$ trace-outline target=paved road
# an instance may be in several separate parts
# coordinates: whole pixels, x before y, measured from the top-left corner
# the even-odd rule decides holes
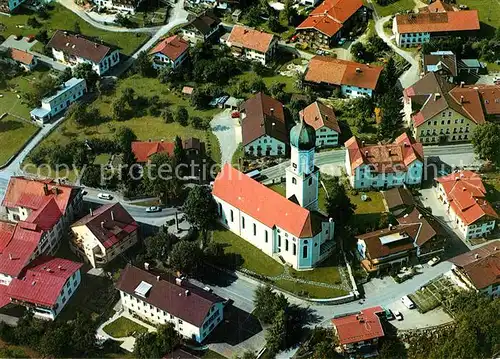
[[[211,122],[211,127],[212,131],[218,139],[221,151],[221,164],[231,163],[233,155],[242,139],[241,125],[240,127],[239,120],[231,117],[231,110],[227,109],[222,112],[215,115]]]

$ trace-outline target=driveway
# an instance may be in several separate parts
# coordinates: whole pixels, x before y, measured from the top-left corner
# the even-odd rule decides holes
[[[211,122],[212,131],[218,139],[221,152],[221,165],[227,163],[231,163],[233,155],[242,139],[241,127],[238,119],[231,118],[231,110],[228,109],[214,116]]]

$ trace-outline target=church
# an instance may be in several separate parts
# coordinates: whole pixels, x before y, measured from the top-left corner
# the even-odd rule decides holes
[[[298,270],[312,269],[331,254],[335,246],[334,237],[334,222],[318,211],[319,168],[314,165],[316,137],[314,128],[302,120],[290,131],[291,163],[286,170],[286,198],[227,164],[223,168],[214,181],[212,193],[217,204],[220,221],[225,227],[253,245],[267,255]]]

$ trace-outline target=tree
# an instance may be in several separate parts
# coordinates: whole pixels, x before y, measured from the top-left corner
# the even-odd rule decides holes
[[[41,23],[35,18],[37,17],[29,17],[27,21],[27,25],[33,28],[37,28],[41,26]]]
[[[285,310],[281,310],[276,313],[271,326],[266,333],[265,337],[266,341],[266,345],[272,358],[274,356],[279,352],[279,351],[287,346],[286,342],[287,332],[287,316]]]
[[[273,32],[280,32],[281,30],[281,25],[279,22],[279,21],[275,15],[274,14],[270,16],[268,20],[268,25],[269,29]]]
[[[135,95],[135,91],[133,88],[129,87],[128,87],[123,90],[122,95],[123,99],[130,105],[133,103]]]
[[[288,306],[288,302],[284,296],[276,294],[273,290],[270,285],[262,286],[262,285],[257,287],[254,293],[254,297],[255,313],[256,317],[264,323],[271,323],[276,314],[278,310],[284,309]]]
[[[171,123],[175,121],[174,115],[171,109],[169,108],[164,108],[161,112],[161,117],[164,119],[165,123]]]
[[[173,246],[179,239],[173,234],[169,233],[166,229],[162,227],[158,234],[152,236],[145,239],[146,254],[147,258],[155,259],[161,261],[166,261],[171,250]]]
[[[264,92],[267,90],[264,81],[259,77],[254,77],[251,82],[249,86],[251,91],[254,92]]]
[[[94,88],[96,83],[99,79],[99,75],[94,71],[91,64],[89,63],[79,63],[73,70],[73,76],[77,78],[81,78],[85,79],[88,88]]]
[[[187,126],[189,117],[189,115],[186,109],[187,108],[181,107],[183,106],[178,106],[177,109],[175,116],[175,120],[182,126]]]
[[[201,262],[202,258],[202,253],[198,245],[194,242],[190,242],[185,240],[182,240],[173,245],[169,258],[169,262],[171,267],[175,270],[189,275],[196,273],[198,267]]]
[[[217,209],[217,205],[208,186],[197,186],[191,189],[183,206],[183,210],[189,222],[202,233],[203,240],[206,240],[208,231],[213,227],[217,220],[218,214]]]
[[[352,44],[350,52],[354,59],[361,62],[364,58],[366,51],[366,49],[362,42],[357,42],[353,44]]]
[[[119,121],[123,121],[127,119],[128,118],[129,112],[127,108],[127,103],[125,99],[121,96],[119,97],[113,101],[112,106],[112,115],[115,119]]]
[[[381,93],[386,93],[384,92],[389,91],[396,86],[398,79],[398,71],[396,67],[395,62],[392,56],[388,61],[381,74],[380,89]]]
[[[144,77],[148,77],[152,75],[154,72],[150,58],[147,52],[143,51],[138,54],[137,58],[134,63],[134,68],[133,66],[134,71]]]
[[[379,139],[392,139],[402,126],[403,112],[403,103],[401,99],[400,91],[394,86],[380,97],[379,106],[381,109],[381,121],[379,127]]]
[[[80,26],[79,21],[75,21],[73,26],[73,30],[76,34],[80,34],[81,33],[81,29]]]
[[[335,223],[336,228],[341,228],[347,224],[354,213],[356,207],[351,201],[346,192],[344,185],[340,181],[338,177],[334,177],[328,181],[327,188],[328,190],[326,204],[326,210],[330,218],[332,218]]]
[[[132,142],[137,140],[137,137],[133,131],[128,127],[124,126],[119,128],[115,134],[115,140],[118,145],[118,147],[121,152],[125,152],[131,149],[131,146]]]
[[[31,107],[39,107],[43,98],[57,91],[57,84],[56,79],[51,76],[44,76],[43,78],[38,80],[33,83],[31,90],[30,90],[22,95],[24,101]]]
[[[481,159],[491,161],[496,164],[500,164],[500,125],[490,122],[486,122],[484,125],[476,126],[473,132],[471,141],[473,145],[475,152]]]
[[[184,151],[182,139],[178,136],[176,136],[174,142],[174,162],[176,165],[182,163],[184,163],[185,159],[185,151]]]
[[[57,80],[58,84],[62,84],[66,82],[72,78],[73,77],[71,68],[67,67],[59,75]]]

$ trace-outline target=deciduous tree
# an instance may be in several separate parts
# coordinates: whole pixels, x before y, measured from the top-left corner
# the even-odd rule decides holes
[[[328,181],[327,187],[328,193],[327,192],[326,209],[329,217],[332,218],[335,223],[336,228],[341,228],[348,223],[348,222],[353,215],[356,207],[351,201],[347,194],[344,185],[340,181],[338,177],[334,177]]]
[[[208,230],[212,229],[217,220],[217,205],[211,193],[210,189],[206,186],[197,186],[191,189],[183,206],[183,210],[186,215],[189,222],[202,233],[203,239],[206,240]]]
[[[488,122],[484,124],[476,127],[473,132],[472,137],[472,143],[474,147],[475,152],[481,159],[491,161],[497,164],[500,164],[500,125],[494,123]]]
[[[202,253],[198,245],[194,242],[186,241],[187,240],[182,240],[173,245],[172,250],[169,257],[169,261],[170,265],[174,270],[190,275],[196,273],[202,260]]]

